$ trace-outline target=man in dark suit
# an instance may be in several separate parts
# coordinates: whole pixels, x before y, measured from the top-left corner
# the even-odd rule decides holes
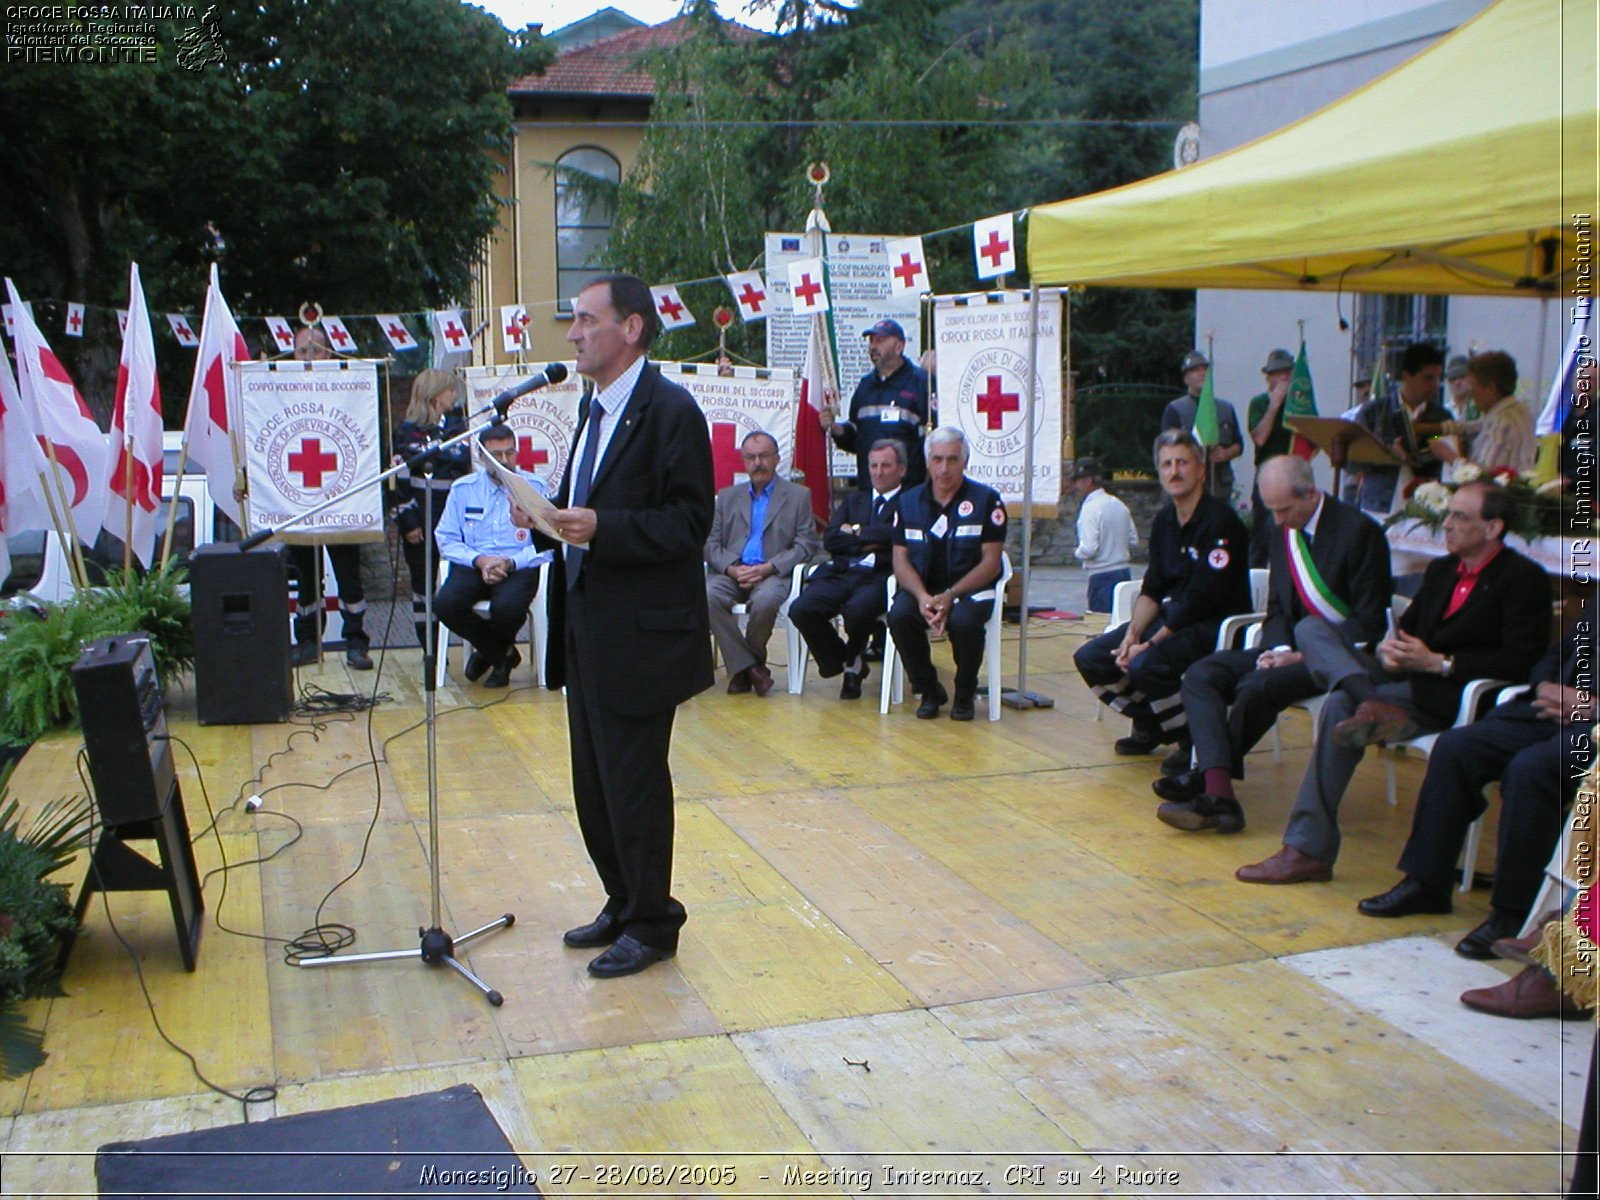
[[[776,440],[763,431],[748,433],[740,445],[747,481],[734,483],[717,493],[711,530],[703,550],[710,573],[704,581],[712,628],[729,675],[728,694],[755,693],[763,698],[774,685],[766,660],[767,645],[781,605],[789,597],[793,568],[810,560],[820,548],[808,490],[777,475],[778,451]],[[746,604],[746,625],[742,632],[732,606]]]
[[[1286,453],[1264,463],[1258,480],[1260,497],[1277,533],[1269,539],[1269,593],[1259,649],[1223,649],[1192,665],[1183,675],[1181,693],[1196,764],[1175,763],[1180,773],[1157,779],[1152,788],[1164,801],[1156,814],[1165,824],[1189,831],[1239,832],[1245,823],[1232,783],[1244,777],[1244,759],[1288,706],[1321,693],[1295,642],[1295,628],[1307,615],[1326,615],[1349,646],[1374,644],[1382,638],[1392,590],[1389,547],[1376,522],[1316,488],[1309,462]]]
[[[1495,876],[1490,915],[1455,947],[1465,958],[1491,958],[1495,941],[1516,936],[1526,920],[1543,880],[1543,872],[1561,832],[1566,808],[1593,753],[1594,687],[1593,651],[1597,625],[1596,591],[1591,590],[1585,608],[1527,677],[1530,686],[1471,725],[1442,733],[1430,753],[1414,816],[1412,831],[1398,864],[1405,877],[1386,893],[1359,901],[1358,910],[1371,917],[1452,912],[1451,883],[1468,828],[1487,809],[1483,788],[1499,780],[1501,803]]]
[[[789,619],[804,637],[824,679],[844,673],[840,699],[859,699],[869,669],[863,656],[869,639],[887,610],[886,580],[892,565],[894,533],[899,522],[898,501],[906,468],[904,447],[897,439],[885,438],[872,447],[867,458],[871,488],[849,492],[835,510],[822,541],[832,558],[812,573],[801,594],[790,606]],[[832,622],[836,616],[842,617],[846,636],[841,639]]]
[[[1510,680],[1524,678],[1549,641],[1550,587],[1543,568],[1503,544],[1515,508],[1503,488],[1480,481],[1461,486],[1452,496],[1444,527],[1447,554],[1430,563],[1416,598],[1400,619],[1397,633],[1379,644],[1377,659],[1350,648],[1327,619],[1309,616],[1296,627],[1296,640],[1314,680],[1328,691],[1312,754],[1279,852],[1262,862],[1241,867],[1235,876],[1245,882],[1281,884],[1329,880],[1339,850],[1338,805],[1367,745],[1405,740],[1425,732],[1445,729],[1453,722],[1466,681],[1478,678]]]
[[[564,934],[571,948],[608,948],[587,966],[599,978],[631,974],[673,956],[687,912],[670,894],[674,824],[669,752],[675,707],[710,686],[713,679],[701,552],[712,518],[714,487],[709,435],[702,412],[686,390],[663,379],[644,357],[658,327],[649,287],[634,276],[611,274],[586,286],[574,302],[570,333],[578,369],[596,388],[580,415],[579,429],[550,523],[568,544],[554,557],[547,684],[553,690],[566,686],[574,797],[582,835],[608,897],[596,920]]]

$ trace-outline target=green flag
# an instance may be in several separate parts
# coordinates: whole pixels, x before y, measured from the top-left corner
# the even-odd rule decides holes
[[[1208,367],[1205,382],[1197,402],[1192,431],[1194,436],[1202,445],[1208,448],[1217,444],[1219,440],[1219,427],[1218,416],[1212,381],[1212,370]]]
[[[1305,344],[1302,339],[1293,368],[1288,393],[1283,412],[1285,418],[1304,416],[1315,417],[1318,413]],[[1292,453],[1308,461],[1316,454],[1316,447],[1308,440],[1297,434],[1293,440]]]

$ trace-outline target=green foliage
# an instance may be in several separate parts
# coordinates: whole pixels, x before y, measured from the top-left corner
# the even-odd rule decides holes
[[[193,667],[194,638],[189,597],[180,589],[187,576],[187,566],[172,558],[163,570],[144,572],[137,570],[113,572],[105,586],[89,594],[88,602],[97,613],[97,624],[106,634],[140,631],[150,636],[157,673],[164,686],[170,686]]]

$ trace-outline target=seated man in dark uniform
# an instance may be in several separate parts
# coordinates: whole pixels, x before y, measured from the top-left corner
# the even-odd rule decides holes
[[[893,565],[899,588],[889,614],[889,628],[914,692],[921,697],[917,718],[934,719],[949,698],[931,662],[929,631],[948,635],[956,666],[951,719],[965,721],[974,719],[977,682],[985,647],[985,627],[997,600],[994,584],[1000,574],[1007,515],[998,492],[965,476],[969,450],[964,434],[955,427],[940,427],[927,438],[928,482],[907,490],[900,498],[900,525],[895,538]]]

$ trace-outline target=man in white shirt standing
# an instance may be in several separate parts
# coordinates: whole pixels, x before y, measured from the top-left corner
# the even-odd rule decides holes
[[[1130,512],[1123,502],[1105,490],[1097,460],[1090,458],[1078,458],[1072,467],[1071,482],[1079,501],[1076,556],[1089,574],[1087,607],[1090,612],[1111,612],[1114,589],[1118,583],[1131,579],[1130,554],[1138,544],[1138,537]]]

